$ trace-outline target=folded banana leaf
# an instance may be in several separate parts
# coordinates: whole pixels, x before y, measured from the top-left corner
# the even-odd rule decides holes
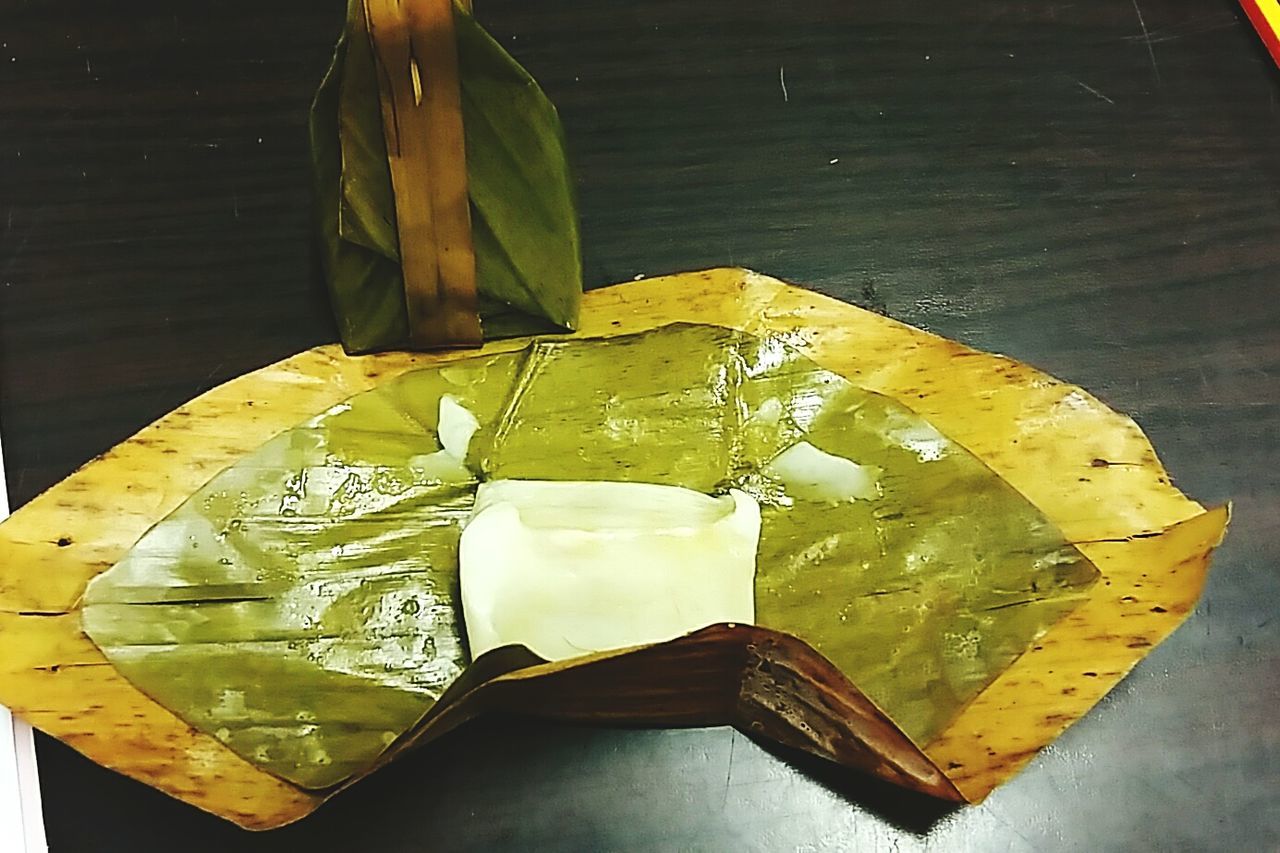
[[[582,280],[577,213],[564,136],[555,108],[527,72],[494,41],[466,10],[454,6],[479,307],[484,335],[489,339],[575,328],[578,317]],[[311,110],[310,133],[325,272],[342,342],[349,353],[408,347],[411,343],[400,262],[394,198],[380,108],[377,68],[361,0],[349,0],[347,19],[331,65],[318,90]]]
[[[488,343],[480,354],[395,352],[353,359],[333,345],[311,349],[208,391],[91,462],[0,524],[0,703],[96,761],[248,828],[271,828],[298,819],[368,771],[492,709],[583,721],[687,725],[728,724],[939,797],[979,802],[1097,702],[1192,611],[1228,519],[1227,507],[1207,510],[1178,491],[1138,426],[1081,389],[1006,358],[981,352],[746,270],[721,269],[629,283],[586,294],[579,337],[641,335],[606,344]],[[440,575],[475,484],[422,481],[403,453],[435,453],[432,399],[445,390],[475,406],[488,428],[474,439],[468,465],[483,475],[553,467],[547,476],[567,476],[595,463],[624,478],[629,435],[652,451],[636,461],[645,477],[753,489],[766,509],[772,564],[756,567],[757,626],[714,626],[670,642],[544,664],[519,647],[502,646],[468,663],[450,574]],[[831,533],[807,551],[790,535],[815,536],[760,458],[801,435],[882,468],[879,497],[835,508]],[[182,718],[135,687],[82,631],[88,625],[126,669],[164,671],[165,657],[201,638],[219,668],[230,640],[240,645],[236,681],[220,684],[173,666],[173,686],[151,686]],[[704,455],[680,454],[682,426],[650,434],[633,429],[642,417],[702,419]],[[660,369],[689,393],[662,396],[644,341],[668,340],[681,356]],[[595,414],[596,440],[542,428],[561,412]],[[563,381],[564,369],[585,370],[597,349],[628,354],[600,365],[604,384]],[[277,678],[311,687],[284,703],[263,692]],[[404,556],[401,574],[370,571],[379,554]],[[697,363],[707,341],[735,358]],[[859,640],[864,622],[895,622],[901,633],[872,631]],[[708,415],[710,403],[731,397],[742,404],[725,414]],[[714,323],[749,333],[685,326],[652,331],[676,322]],[[369,561],[344,546],[347,533],[372,550]],[[957,523],[941,524],[933,503],[954,508]],[[181,555],[168,582],[159,577],[168,554]],[[1011,552],[999,550],[1011,531],[1026,535]],[[86,583],[120,563],[86,598]],[[366,576],[368,596],[342,577]],[[540,430],[562,450],[541,448]],[[370,700],[359,708],[347,688]]]
[[[476,415],[482,425],[469,454],[485,479],[606,480],[676,485],[708,493],[740,488],[761,502],[763,518],[756,579],[757,625],[800,639],[822,655],[913,741],[924,744],[1016,657],[1082,599],[1098,573],[1044,515],[972,455],[906,408],[817,366],[776,335],[761,337],[709,325],[672,325],[629,337],[531,343],[526,349],[407,373],[287,431],[211,481],[147,534],[122,561],[90,583],[84,598],[83,627],[112,663],[141,690],[261,768],[306,788],[327,788],[365,771],[427,712],[469,663],[461,630],[457,544],[478,481],[431,473],[440,397],[447,393]],[[770,459],[800,441],[880,470],[881,493],[873,500],[831,502],[803,496],[770,475]]]

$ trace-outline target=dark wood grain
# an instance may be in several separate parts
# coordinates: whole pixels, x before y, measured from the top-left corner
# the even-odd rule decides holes
[[[1036,365],[1092,389],[1145,426],[1180,486],[1207,503],[1235,499],[1236,519],[1197,614],[1093,712],[983,806],[943,815],[849,776],[794,765],[728,730],[614,731],[483,720],[367,780],[294,828],[250,837],[43,741],[40,749],[52,850],[419,849],[430,836],[444,849],[1215,849],[1267,849],[1280,835],[1280,581],[1280,111],[1280,76],[1231,1],[1101,0],[1064,4],[979,2],[918,8],[882,0],[538,3],[486,0],[476,12],[547,88],[563,114],[578,177],[589,283],[727,263],[748,265]],[[341,2],[0,2],[0,416],[16,505],[169,409],[221,380],[334,337],[313,259],[304,114],[342,16]]]

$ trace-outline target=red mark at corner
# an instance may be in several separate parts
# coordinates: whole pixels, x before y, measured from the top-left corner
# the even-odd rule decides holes
[[[1241,5],[1265,44],[1273,59],[1280,65],[1280,0],[1240,0]]]

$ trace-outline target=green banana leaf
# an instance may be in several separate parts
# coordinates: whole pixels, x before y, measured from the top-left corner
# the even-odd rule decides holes
[[[454,6],[480,314],[486,339],[575,328],[582,284],[577,213],[564,136],[555,108],[530,76],[480,26],[468,12]],[[326,276],[344,347],[351,353],[405,347],[409,344],[393,193],[384,140],[375,60],[360,0],[349,0],[346,25],[311,110],[310,132]]]
[[[117,668],[140,689],[261,768],[306,788],[326,788],[368,770],[391,743],[414,726],[469,665],[458,590],[457,542],[479,479],[519,478],[664,482],[712,493],[740,487],[761,502],[763,524],[755,584],[757,624],[798,637],[822,653],[919,744],[927,741],[1046,630],[1078,604],[1098,572],[1040,512],[981,462],[901,404],[853,385],[790,349],[782,336],[757,337],[713,326],[680,324],[608,340],[540,340],[515,353],[483,356],[404,374],[285,432],[216,477],[140,540],[123,560],[88,585],[82,626]],[[805,500],[769,477],[768,462],[799,440],[880,470],[878,498],[838,503]],[[482,423],[469,448],[468,466],[479,475],[451,482],[429,474],[439,398],[448,392]]]

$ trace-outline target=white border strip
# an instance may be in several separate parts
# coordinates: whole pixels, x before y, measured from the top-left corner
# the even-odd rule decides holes
[[[6,708],[0,705],[0,850],[30,853],[47,853],[48,849],[43,816],[33,732],[28,724],[13,717]],[[10,511],[5,476],[2,446],[0,444],[0,521],[8,517]]]

